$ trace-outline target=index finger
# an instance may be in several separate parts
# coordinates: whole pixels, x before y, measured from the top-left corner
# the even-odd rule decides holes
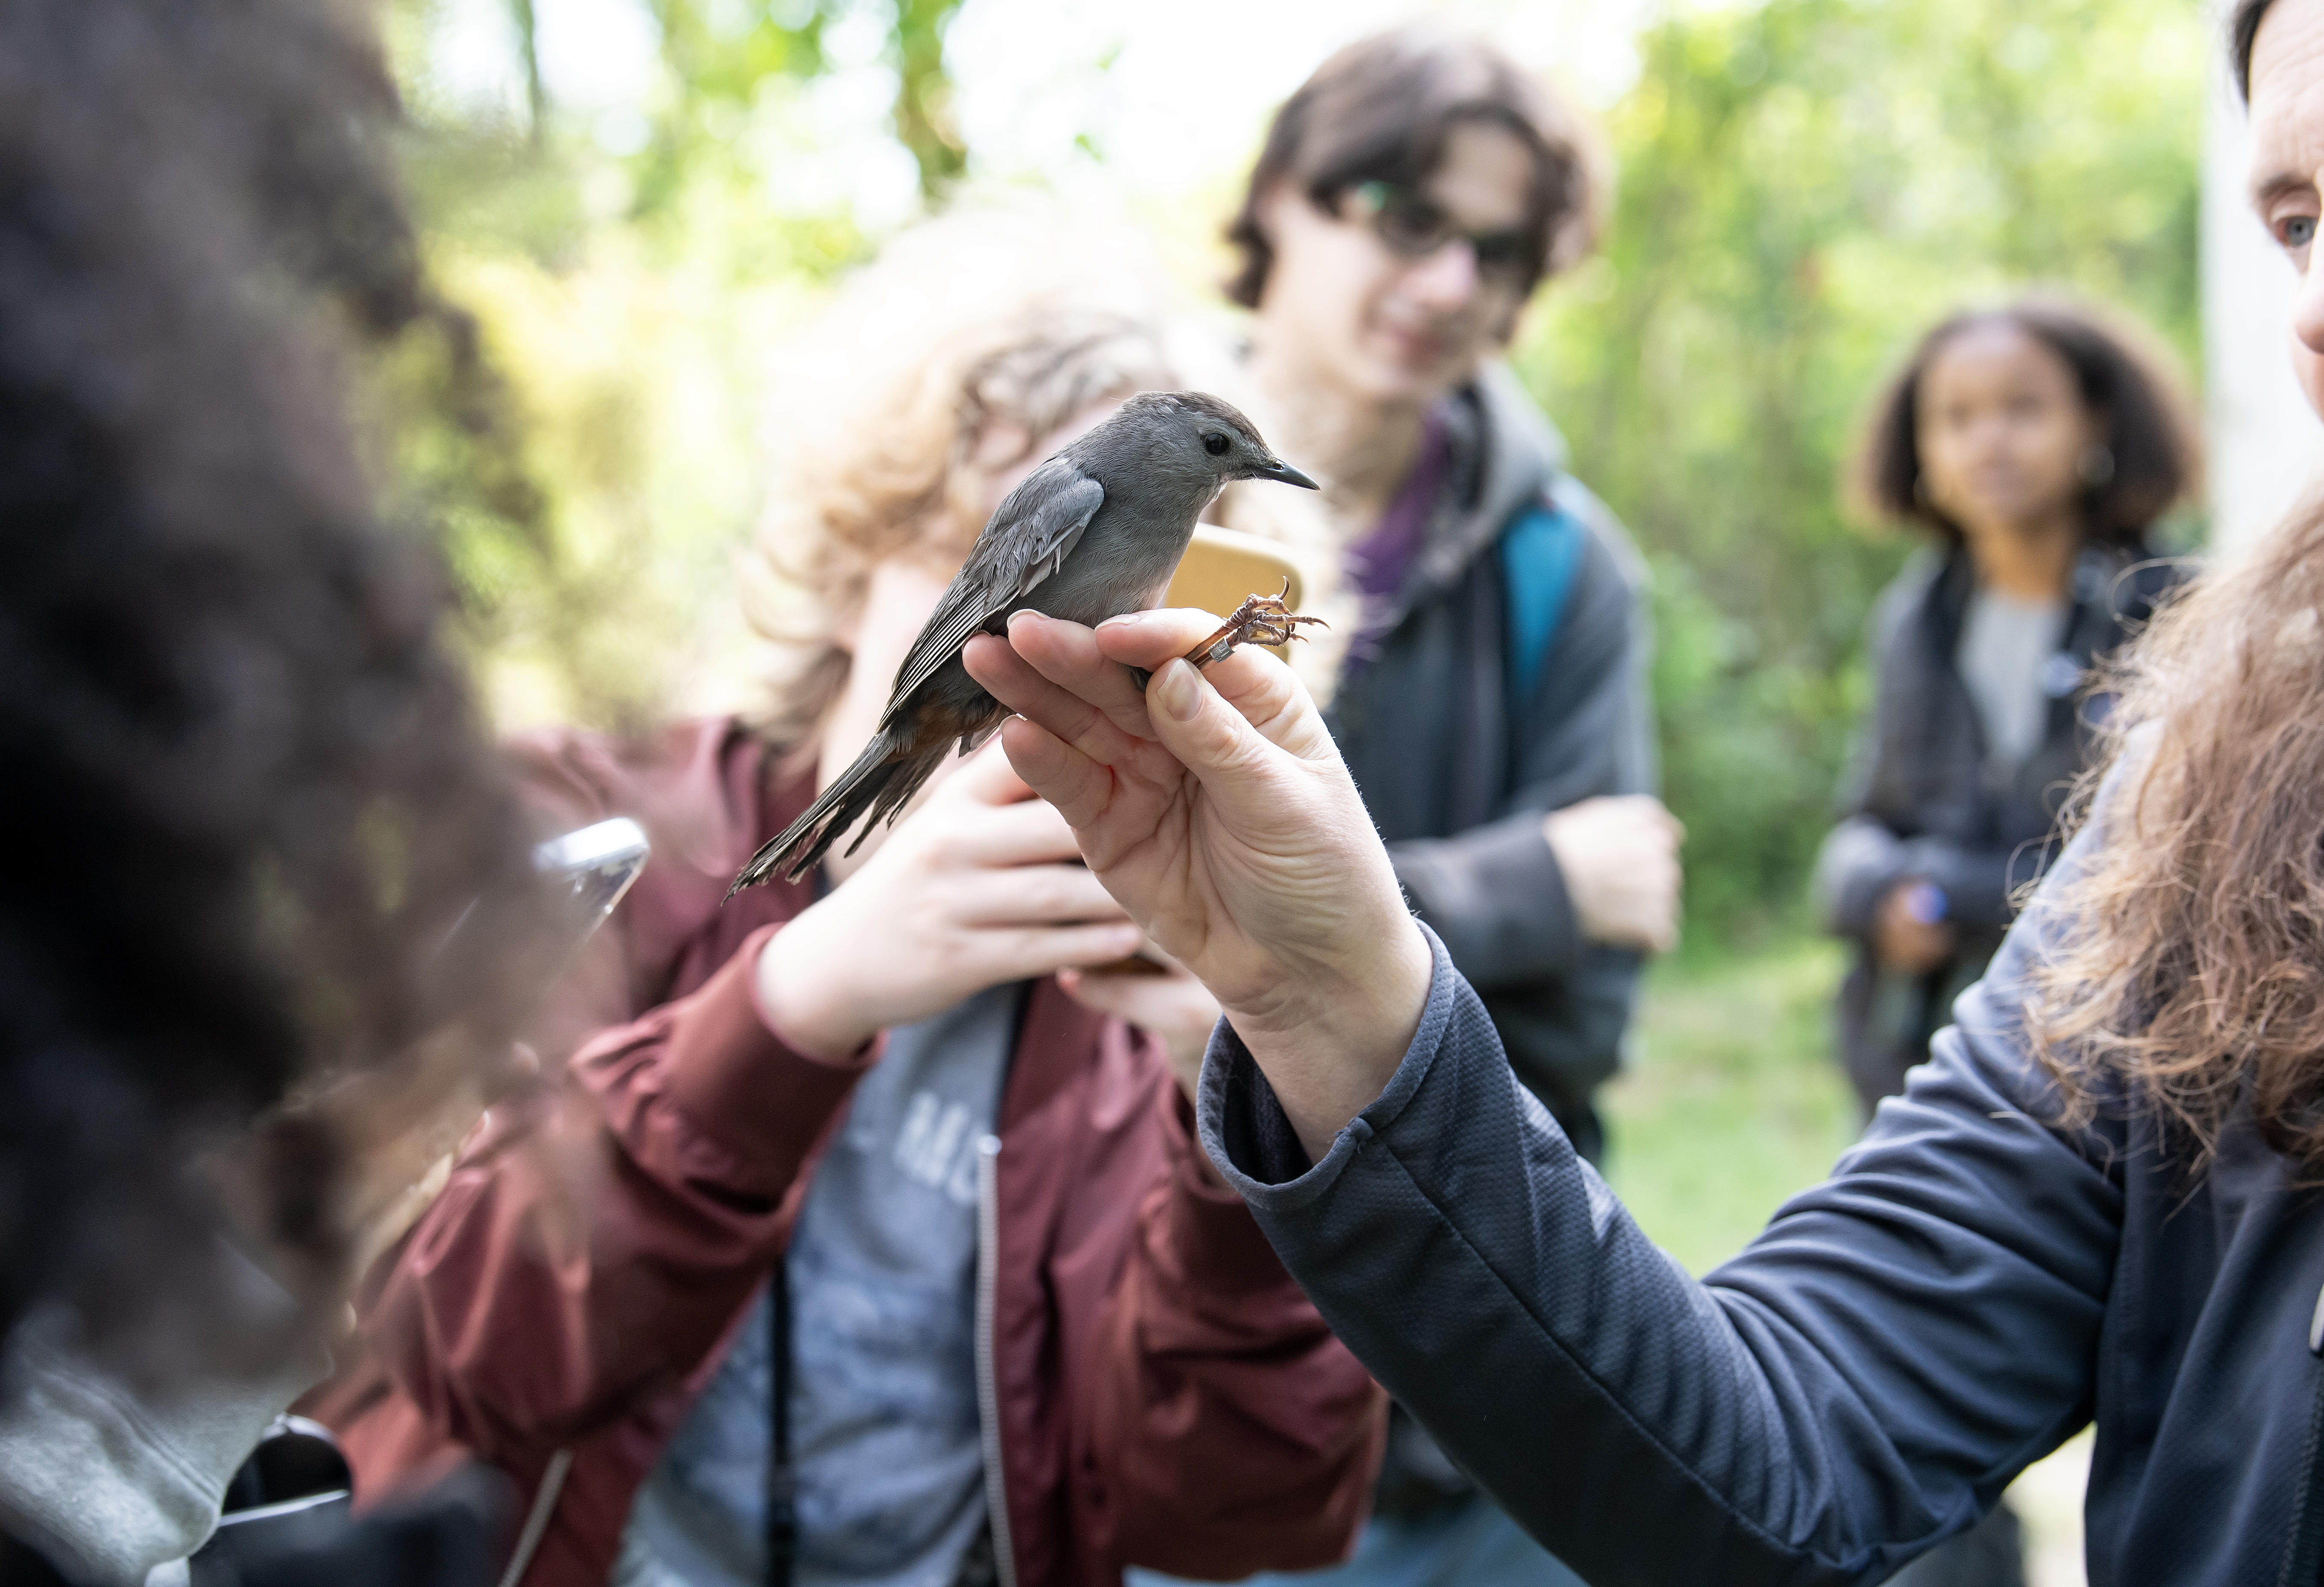
[[[1118,763],[1123,757],[1122,741],[1157,741],[1145,695],[1121,669],[1127,665],[1157,671],[1217,632],[1217,619],[1192,608],[1142,612],[1111,619],[1095,630],[1029,612],[1013,614],[1007,641],[1019,665],[1010,669],[1006,703],[1101,763]],[[1287,667],[1248,646],[1201,669],[1211,687],[1272,741],[1304,756],[1314,753],[1316,734],[1302,734],[1297,724],[1316,714],[1305,708],[1305,692]],[[1093,732],[1093,714],[1114,730],[1112,734]],[[980,680],[1001,694],[993,679],[980,675]]]
[[[1212,688],[1267,740],[1305,760],[1335,756],[1320,711],[1288,665],[1256,646],[1244,644],[1217,662],[1208,662],[1196,669]],[[1093,632],[1098,650],[1112,660],[1157,671],[1217,633],[1218,621],[1206,613],[1190,609],[1157,609],[1127,614],[1108,620]],[[1049,670],[1038,657],[1031,657],[1045,673]]]
[[[1095,629],[1101,651],[1116,660],[1153,672],[1171,657],[1183,657],[1196,645],[1220,632],[1221,617],[1195,608],[1156,608],[1123,614],[1106,620]],[[1240,645],[1230,657],[1211,665],[1224,666],[1240,657],[1247,662],[1257,660]]]
[[[1006,867],[1076,857],[1079,852],[1072,831],[1063,814],[1044,799],[1030,798],[1023,801],[985,809],[957,822],[949,833],[950,847],[963,857],[983,866]]]
[[[1152,736],[1141,700],[1131,706],[1115,687],[1129,683],[1119,666],[1102,657],[1087,628],[1020,613],[1010,621],[1009,638],[978,635],[964,648],[963,661],[973,678],[1009,708],[1100,763],[1115,764],[1135,754],[1139,742]],[[1098,700],[1106,701],[1132,720],[1127,724],[1117,720]]]

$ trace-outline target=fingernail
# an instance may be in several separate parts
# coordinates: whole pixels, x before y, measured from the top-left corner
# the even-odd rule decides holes
[[[1201,710],[1200,693],[1194,669],[1182,660],[1174,659],[1154,676],[1148,693],[1157,696],[1164,709],[1175,719],[1183,722],[1192,721]]]

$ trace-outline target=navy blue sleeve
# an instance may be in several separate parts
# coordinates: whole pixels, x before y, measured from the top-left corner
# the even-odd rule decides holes
[[[1988,1509],[2012,1477],[2088,1421],[2097,1342],[2119,1233],[2121,1194],[2088,1143],[2036,1121],[2043,1090],[2003,1010],[2025,949],[2022,927],[1903,1098],[1890,1100],[1828,1181],[1790,1202],[1748,1251],[1700,1283],[1655,1247],[1509,1071],[1482,1007],[1434,939],[1435,974],[1418,1036],[1388,1088],[1311,1167],[1254,1061],[1223,1022],[1204,1066],[1199,1111],[1206,1147],[1335,1331],[1452,1456],[1533,1535],[1595,1584],[1873,1582]]]

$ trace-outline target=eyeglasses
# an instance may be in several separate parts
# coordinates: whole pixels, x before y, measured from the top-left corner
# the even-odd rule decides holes
[[[1341,220],[1367,225],[1388,250],[1401,259],[1416,262],[1431,257],[1455,240],[1468,244],[1481,280],[1497,286],[1524,286],[1530,264],[1531,236],[1522,230],[1472,232],[1462,230],[1444,209],[1417,190],[1377,180],[1359,184],[1344,191],[1335,208]]]

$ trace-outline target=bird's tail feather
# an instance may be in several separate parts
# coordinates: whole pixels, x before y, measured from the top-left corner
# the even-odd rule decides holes
[[[738,874],[725,897],[780,874],[794,881],[820,861],[835,842],[869,811],[871,817],[845,853],[852,854],[883,817],[890,817],[923,786],[944,758],[944,745],[933,752],[898,754],[899,746],[885,730],[875,735],[857,759],[785,831],[761,847]]]

